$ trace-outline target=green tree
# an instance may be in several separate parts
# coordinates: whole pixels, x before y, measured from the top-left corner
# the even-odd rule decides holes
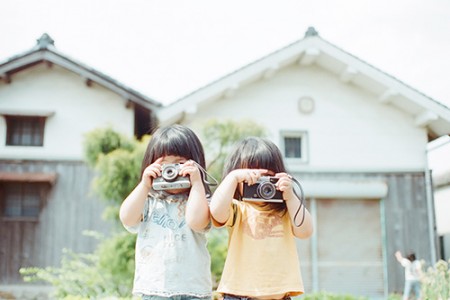
[[[135,146],[135,142],[120,134],[115,131],[110,127],[102,128],[96,129],[86,134],[83,144],[85,160],[90,167],[95,168],[98,160],[102,155],[106,155],[111,152],[117,149],[121,149],[132,150]]]
[[[221,178],[224,164],[226,157],[236,142],[249,136],[266,137],[266,128],[251,120],[243,120],[239,121],[210,119],[203,126],[202,134],[203,136],[203,143],[208,162],[207,168],[211,175],[217,179]]]

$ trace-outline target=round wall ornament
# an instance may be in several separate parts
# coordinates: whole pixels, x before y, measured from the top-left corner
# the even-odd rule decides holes
[[[299,111],[305,114],[308,114],[313,112],[315,105],[314,100],[312,97],[306,96],[302,96],[298,101],[298,105]]]

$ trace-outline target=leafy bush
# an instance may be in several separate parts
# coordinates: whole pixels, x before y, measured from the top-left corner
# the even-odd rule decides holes
[[[98,159],[102,154],[105,155],[117,149],[125,149],[129,150],[133,149],[133,142],[124,136],[114,131],[112,128],[108,127],[109,128],[101,128],[94,130],[90,132],[85,135],[84,146],[85,159],[89,166],[93,168],[95,167]]]
[[[365,300],[369,299],[369,298],[361,296],[356,296],[344,294],[344,295],[340,294],[336,294],[322,291],[315,293],[303,295],[301,299],[304,300]]]
[[[391,294],[389,295],[387,300],[402,300],[402,296],[403,295],[399,294],[393,293],[395,294]]]
[[[434,267],[435,268],[431,267],[423,274],[422,283],[421,295],[423,299],[450,299],[450,275],[449,262],[443,260],[439,260]]]
[[[133,253],[134,241],[129,238],[130,234],[118,234],[112,238],[104,239],[95,252],[91,254],[85,253],[75,253],[67,249],[63,249],[63,257],[61,263],[61,267],[33,268],[22,268],[20,271],[26,282],[42,281],[49,282],[54,288],[54,297],[57,299],[100,299],[108,297],[112,295],[120,297],[130,296],[134,268],[133,261],[130,257],[130,253]]]
[[[227,241],[228,237],[227,229],[223,228],[218,229],[214,228],[208,234],[208,249],[211,255],[211,270],[214,288],[216,288],[220,280],[225,260],[227,253],[228,245]]]

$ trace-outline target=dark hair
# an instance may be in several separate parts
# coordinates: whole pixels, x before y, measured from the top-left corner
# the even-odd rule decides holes
[[[224,169],[223,178],[235,169],[266,169],[276,173],[287,172],[282,157],[282,155],[278,147],[271,141],[263,138],[255,137],[249,137],[242,140],[236,144],[234,149],[230,154],[225,164]],[[287,210],[285,202],[280,203],[269,203],[264,205],[269,209],[273,209],[284,213]],[[241,196],[237,189],[235,193],[235,198],[240,200]]]
[[[145,168],[151,164],[157,159],[161,157],[170,155],[179,156],[196,162],[204,169],[206,169],[205,157],[203,147],[197,135],[189,128],[181,125],[176,124],[170,126],[158,128],[152,134],[142,162],[141,173],[141,177]],[[204,182],[205,190],[207,195],[211,194],[209,185]],[[206,176],[201,169],[203,179],[205,182]]]
[[[416,257],[414,253],[410,253],[407,257],[407,259],[411,261],[412,262],[416,260]]]

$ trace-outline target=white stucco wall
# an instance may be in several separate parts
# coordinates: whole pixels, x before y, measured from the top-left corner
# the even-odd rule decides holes
[[[270,138],[279,144],[281,130],[306,131],[308,136],[308,162],[295,165],[290,164],[290,169],[309,171],[313,170],[334,171],[423,171],[426,166],[426,129],[415,126],[413,117],[388,104],[383,104],[377,100],[377,96],[350,84],[343,83],[334,75],[316,66],[302,68],[296,65],[281,70],[271,79],[263,79],[237,90],[236,94],[231,97],[221,99],[199,107],[196,113],[186,119],[186,123],[198,129],[205,120],[212,118],[222,118],[239,120],[252,118],[270,130]],[[314,99],[316,109],[310,114],[301,113],[298,108],[298,98],[308,95]]]
[[[129,136],[133,136],[134,117],[133,110],[125,108],[125,100],[108,90],[94,83],[91,87],[87,87],[83,78],[58,66],[54,65],[50,68],[42,64],[26,70],[13,75],[11,84],[0,83],[0,110],[50,111],[55,113],[48,118],[45,125],[44,146],[40,147],[5,146],[6,136],[6,126],[4,117],[0,117],[0,146],[1,159],[79,160],[83,158],[82,143],[84,134],[94,129],[110,125],[116,130]]]

